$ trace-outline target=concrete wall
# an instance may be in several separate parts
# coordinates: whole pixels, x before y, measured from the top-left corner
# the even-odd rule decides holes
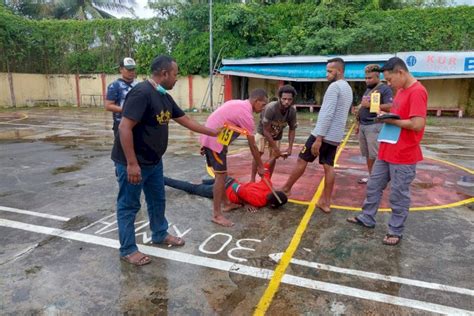
[[[50,75],[13,73],[12,76],[16,106],[20,106],[51,105],[71,105],[78,106],[76,87],[77,82],[76,75],[68,74],[60,74]],[[191,76],[192,82],[192,87],[191,104],[190,101],[190,86],[188,77],[180,77],[174,88],[170,93],[180,107],[184,109],[195,108],[200,108],[204,101],[205,101],[209,107],[209,98],[204,100],[204,96],[208,88],[208,78],[199,76]],[[82,106],[103,106],[103,97],[102,92],[103,80],[101,74],[91,74],[89,75],[78,75],[80,101]],[[0,107],[9,107],[13,106],[8,77],[8,73],[0,73]],[[214,79],[213,102],[215,108],[223,97],[223,76],[216,76]],[[105,87],[118,78],[120,75],[104,75]],[[137,79],[139,81],[145,80],[147,76],[139,75]]]

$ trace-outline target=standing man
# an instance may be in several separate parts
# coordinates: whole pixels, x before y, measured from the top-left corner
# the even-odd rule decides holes
[[[369,177],[372,170],[373,165],[377,157],[379,145],[377,139],[379,133],[382,125],[381,122],[374,120],[378,113],[370,111],[371,101],[370,103],[372,93],[380,93],[380,111],[389,112],[393,101],[393,96],[391,88],[380,81],[380,66],[376,64],[370,64],[365,67],[365,80],[367,87],[362,99],[357,116],[356,134],[358,134],[360,150],[363,157],[365,157],[368,169]],[[357,183],[366,184],[369,178],[360,178]]]
[[[257,145],[261,156],[263,155],[267,143],[269,150],[269,158],[281,156],[280,147],[283,131],[287,125],[289,125],[288,140],[289,144],[287,150],[283,152],[283,159],[291,155],[295,136],[295,131],[297,126],[296,109],[292,107],[296,94],[296,90],[290,85],[284,85],[278,89],[278,100],[270,103],[266,105],[264,111],[261,112],[260,119],[257,129],[257,133],[255,139]],[[257,164],[253,160],[252,167],[251,182],[255,182],[255,178],[257,171]],[[275,159],[272,159],[270,165],[270,175],[272,175],[275,167]]]
[[[135,239],[135,229],[134,225],[136,216],[141,207],[140,198],[142,189],[145,195],[153,243],[180,246],[184,245],[184,240],[167,233],[168,223],[165,217],[165,195],[162,157],[167,148],[168,140],[168,126],[170,119],[195,132],[216,136],[217,132],[213,129],[207,128],[199,124],[190,118],[181,110],[167,91],[172,89],[177,80],[178,67],[175,61],[167,56],[158,56],[151,63],[151,79],[137,84],[130,92],[123,107],[122,118],[112,152],[111,158],[115,163],[117,177],[119,185],[119,191],[117,199],[117,216],[121,259],[129,263],[139,266],[152,262],[149,257],[138,251]]]
[[[263,176],[264,172],[264,168],[255,140],[253,133],[255,124],[253,116],[253,112],[260,113],[268,102],[266,90],[261,89],[256,89],[250,92],[248,100],[231,100],[226,102],[209,116],[206,122],[206,127],[213,129],[220,127],[227,123],[246,130],[248,133],[247,138],[249,147],[253,157],[257,164],[257,170],[259,175]],[[225,204],[224,212],[239,206],[230,204],[225,194],[225,180],[227,176],[227,166],[226,161],[228,145],[241,134],[228,130],[224,130],[225,137],[228,141],[227,145],[218,142],[216,137],[205,136],[201,136],[200,140],[204,153],[206,157],[207,165],[213,169],[215,176],[215,181],[213,189],[213,213],[212,222],[226,227],[230,227],[235,224],[223,216],[222,212],[221,203]]]
[[[316,125],[300,153],[296,165],[287,181],[281,190],[289,195],[294,184],[303,174],[309,161],[312,162],[319,156],[319,163],[323,165],[325,177],[324,178],[324,189],[317,206],[326,213],[330,213],[330,205],[332,192],[335,180],[334,163],[336,153],[338,145],[342,141],[349,110],[351,106],[353,98],[351,86],[344,79],[344,71],[345,65],[343,58],[335,58],[328,60],[326,77],[330,84],[324,96],[322,105],[318,117]]]
[[[374,228],[376,223],[375,217],[381,200],[383,191],[391,181],[390,202],[392,213],[388,225],[389,231],[383,240],[383,244],[390,245],[397,245],[403,237],[404,224],[408,216],[410,204],[410,185],[416,174],[416,164],[423,159],[420,143],[423,137],[426,120],[428,94],[423,85],[412,76],[403,60],[397,57],[389,59],[381,69],[389,85],[398,91],[393,101],[392,113],[400,115],[400,119],[384,119],[385,124],[391,124],[397,126],[401,129],[397,142],[393,144],[384,142],[380,143],[380,149],[367,185],[366,198],[362,207],[362,214],[346,219],[351,223],[357,224],[369,228]]]
[[[122,115],[122,109],[127,93],[138,83],[135,81],[136,75],[136,64],[134,60],[130,57],[126,57],[120,62],[119,66],[119,70],[121,77],[110,84],[107,89],[107,94],[105,102],[105,109],[112,112],[113,116],[113,126],[114,136],[116,137],[118,132],[118,128]]]

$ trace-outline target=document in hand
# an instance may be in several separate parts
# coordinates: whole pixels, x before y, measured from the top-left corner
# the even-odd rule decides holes
[[[378,136],[377,142],[384,142],[392,144],[396,144],[398,141],[401,132],[401,128],[395,125],[389,124],[384,123],[382,128]]]

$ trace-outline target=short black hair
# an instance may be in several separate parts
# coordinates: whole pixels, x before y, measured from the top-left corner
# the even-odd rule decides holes
[[[392,71],[401,69],[407,72],[409,72],[409,71],[405,63],[401,58],[397,57],[392,57],[381,67],[379,71],[381,72],[386,71]]]
[[[343,71],[345,70],[345,63],[343,59],[339,57],[334,57],[336,58],[332,58],[327,61],[328,65],[330,63],[335,63],[339,64]]]
[[[293,97],[294,98],[297,94],[296,90],[293,86],[289,85],[285,85],[281,87],[280,87],[278,91],[278,95],[281,99],[283,93],[291,93]]]
[[[175,60],[169,56],[163,55],[161,55],[154,58],[151,64],[151,72],[154,74],[159,74],[161,71],[166,70],[170,70],[172,66],[173,62],[175,62]]]
[[[258,88],[253,90],[252,90],[249,95],[249,99],[252,100],[262,100],[268,98],[268,94],[267,93],[264,89],[260,88]]]
[[[287,195],[284,192],[280,191],[275,191],[276,195],[278,196],[281,201],[281,204],[272,192],[267,195],[267,206],[271,207],[272,208],[277,208],[287,203],[288,199]]]

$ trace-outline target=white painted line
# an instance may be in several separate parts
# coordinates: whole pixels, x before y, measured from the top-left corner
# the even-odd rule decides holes
[[[389,295],[330,283],[312,280],[285,274],[282,280],[283,283],[316,290],[343,295],[395,305],[436,313],[455,315],[474,315],[473,311],[465,310],[447,306]],[[140,245],[140,250],[144,253],[148,255],[161,258],[200,266],[264,279],[269,279],[273,276],[273,271],[268,269],[257,268],[235,263],[169,250],[144,245]],[[64,238],[118,249],[120,243],[116,240],[76,232],[29,224],[8,220],[0,219],[0,226],[12,228]]]
[[[323,270],[340,273],[361,277],[373,279],[414,286],[449,292],[452,292],[467,295],[474,296],[474,290],[463,288],[428,282],[416,280],[393,276],[384,275],[375,273],[332,266],[293,258],[290,262],[299,265],[313,268]],[[277,262],[282,258],[282,253],[275,253],[268,256]]]
[[[45,218],[57,220],[62,221],[68,221],[71,219],[70,218],[59,216],[42,213],[32,211],[24,210],[13,208],[2,206],[0,206],[0,211],[3,211],[15,213],[28,215]]]

